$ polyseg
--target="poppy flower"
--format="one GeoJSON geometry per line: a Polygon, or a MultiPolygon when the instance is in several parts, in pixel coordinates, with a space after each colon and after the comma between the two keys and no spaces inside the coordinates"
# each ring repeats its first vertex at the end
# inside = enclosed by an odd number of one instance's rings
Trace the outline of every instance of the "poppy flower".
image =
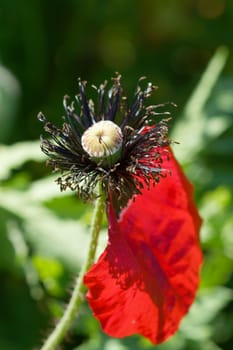
{"type": "Polygon", "coordinates": [[[178,329],[181,320],[185,315],[194,300],[199,281],[199,272],[202,259],[198,236],[201,223],[193,198],[193,189],[176,160],[170,148],[170,141],[167,136],[169,119],[156,120],[159,114],[168,114],[157,110],[162,104],[145,107],[145,102],[155,88],[150,82],[143,90],[139,79],[133,100],[130,104],[124,94],[121,82],[121,76],[117,74],[106,96],[107,82],[97,87],[98,102],[96,107],[92,100],[87,100],[85,91],[86,83],[79,80],[79,94],[75,97],[80,109],[75,108],[74,101],[69,106],[67,95],[64,99],[65,121],[61,129],[52,124],[40,113],[39,118],[45,125],[45,129],[51,136],[50,140],[42,137],[41,147],[54,171],[61,171],[61,176],[56,180],[62,190],[69,188],[76,191],[84,200],[94,198],[96,185],[100,182],[106,195],[109,239],[105,250],[97,261],[85,275],[84,282],[88,289],[87,298],[95,316],[100,322],[104,331],[109,335],[115,337],[123,337],[138,333],[157,343],[164,341],[178,329]]]}

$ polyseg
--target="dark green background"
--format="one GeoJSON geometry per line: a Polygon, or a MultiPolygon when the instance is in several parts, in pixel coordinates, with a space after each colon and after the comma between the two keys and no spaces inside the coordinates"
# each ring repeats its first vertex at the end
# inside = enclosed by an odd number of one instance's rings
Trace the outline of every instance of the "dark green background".
{"type": "MultiPolygon", "coordinates": [[[[52,326],[55,318],[61,314],[63,302],[68,299],[73,278],[78,272],[83,259],[83,248],[88,240],[88,227],[91,216],[91,205],[84,205],[73,195],[61,195],[51,179],[39,149],[38,140],[43,128],[36,118],[38,112],[42,110],[48,119],[59,124],[63,113],[62,99],[65,94],[73,96],[77,93],[77,77],[97,85],[112,77],[116,71],[122,73],[125,90],[131,94],[138,78],[144,75],[160,88],[153,96],[153,103],[172,101],[178,104],[178,108],[172,109],[174,129],[174,135],[181,143],[178,147],[188,151],[180,159],[187,173],[196,186],[196,197],[204,222],[201,238],[206,260],[203,268],[201,290],[193,311],[183,323],[177,335],[157,349],[170,350],[204,350],[233,349],[233,309],[232,298],[233,276],[233,190],[233,56],[233,2],[224,0],[157,0],[99,0],[35,1],[0,0],[0,143],[0,181],[0,350],[27,350],[36,348],[52,326]],[[198,110],[198,102],[192,106],[192,111],[184,109],[216,49],[222,45],[228,49],[229,55],[224,69],[209,93],[204,105],[198,110]]],[[[134,350],[155,348],[150,343],[136,336],[120,341],[108,338],[102,332],[85,304],[80,315],[62,349],[69,350],[134,350]]],[[[102,241],[107,234],[103,230],[102,241]]]]}

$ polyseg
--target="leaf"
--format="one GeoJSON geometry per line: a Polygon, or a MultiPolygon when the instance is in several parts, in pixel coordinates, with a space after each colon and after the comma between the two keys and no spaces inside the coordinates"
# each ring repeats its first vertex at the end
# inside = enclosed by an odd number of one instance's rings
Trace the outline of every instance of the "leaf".
{"type": "Polygon", "coordinates": [[[30,141],[26,142],[21,142],[8,146],[0,145],[0,157],[1,161],[0,174],[0,180],[7,179],[10,175],[12,170],[19,167],[29,160],[43,161],[45,157],[40,149],[40,145],[38,141],[30,141]]]}
{"type": "Polygon", "coordinates": [[[213,328],[210,327],[210,323],[215,320],[220,311],[233,299],[233,293],[230,289],[223,287],[219,287],[207,289],[202,289],[196,301],[191,308],[189,313],[182,324],[180,330],[186,338],[192,339],[196,341],[199,339],[209,339],[213,328]]]}
{"type": "MultiPolygon", "coordinates": [[[[33,201],[25,193],[16,191],[11,191],[2,191],[1,198],[2,203],[0,205],[1,206],[21,219],[23,224],[23,231],[22,233],[34,248],[37,254],[38,254],[59,259],[70,266],[72,269],[77,270],[84,260],[86,255],[89,238],[87,231],[87,227],[76,220],[72,219],[68,219],[64,220],[55,215],[51,210],[45,208],[38,203],[33,201]]],[[[99,249],[102,249],[105,241],[104,235],[104,231],[102,231],[102,236],[100,240],[100,245],[99,249]]]]}
{"type": "Polygon", "coordinates": [[[18,107],[19,99],[21,92],[19,83],[15,77],[7,68],[0,64],[0,110],[0,142],[6,142],[13,126],[17,111],[18,107]]]}
{"type": "Polygon", "coordinates": [[[175,148],[175,153],[177,158],[183,164],[192,162],[196,155],[205,147],[206,143],[209,139],[220,135],[228,126],[231,122],[227,116],[222,113],[218,118],[214,118],[209,120],[208,115],[205,111],[205,108],[208,101],[225,64],[228,56],[228,50],[224,47],[220,47],[216,52],[210,61],[196,88],[185,106],[184,111],[180,119],[176,122],[172,132],[172,139],[179,142],[181,144],[175,148]],[[210,132],[211,129],[215,131],[210,132]]]}

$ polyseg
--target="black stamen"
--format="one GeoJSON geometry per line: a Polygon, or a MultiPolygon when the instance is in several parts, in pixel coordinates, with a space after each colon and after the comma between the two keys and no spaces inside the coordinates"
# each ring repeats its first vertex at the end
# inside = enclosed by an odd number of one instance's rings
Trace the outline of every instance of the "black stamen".
{"type": "Polygon", "coordinates": [[[89,127],[93,124],[93,122],[90,111],[87,101],[85,93],[85,83],[83,82],[79,79],[79,87],[81,102],[82,110],[84,115],[86,119],[86,126],[89,127]]]}
{"type": "Polygon", "coordinates": [[[89,200],[95,197],[95,190],[97,183],[101,181],[109,200],[111,199],[118,216],[121,211],[134,196],[140,194],[143,188],[153,186],[170,173],[162,166],[163,158],[170,156],[167,147],[170,143],[167,137],[169,118],[159,121],[155,121],[155,116],[169,114],[169,112],[161,112],[156,110],[166,104],[153,105],[146,107],[145,102],[156,88],[150,82],[143,91],[139,83],[144,78],[139,79],[131,106],[128,106],[127,99],[123,92],[121,81],[121,76],[117,73],[112,85],[108,91],[106,81],[97,88],[97,102],[96,107],[93,101],[87,99],[85,89],[86,83],[79,80],[79,94],[75,97],[78,103],[78,110],[76,110],[74,102],[68,103],[69,96],[65,96],[63,102],[65,112],[65,123],[59,128],[47,121],[42,113],[38,113],[38,119],[44,123],[44,129],[51,137],[47,139],[41,138],[41,149],[48,157],[48,163],[54,171],[61,171],[61,176],[56,180],[63,192],[68,188],[75,191],[85,200],[89,200]],[[108,145],[101,138],[99,142],[104,143],[105,155],[97,162],[90,158],[82,146],[81,139],[86,130],[95,123],[109,120],[120,126],[123,137],[122,147],[117,158],[110,153],[108,145]],[[108,155],[108,160],[104,158],[108,155]]]}

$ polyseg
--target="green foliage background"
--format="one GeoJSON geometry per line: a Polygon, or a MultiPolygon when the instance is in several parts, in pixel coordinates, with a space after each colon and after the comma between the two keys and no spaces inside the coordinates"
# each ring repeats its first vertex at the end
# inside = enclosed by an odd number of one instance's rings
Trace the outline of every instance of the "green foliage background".
{"type": "MultiPolygon", "coordinates": [[[[181,325],[179,332],[167,342],[156,347],[140,337],[136,336],[121,340],[112,339],[103,334],[86,303],[62,349],[67,350],[140,350],[157,348],[163,350],[230,350],[233,346],[233,169],[233,75],[232,39],[233,2],[225,0],[157,0],[84,0],[59,0],[55,2],[42,0],[0,0],[0,224],[0,350],[26,350],[37,349],[56,319],[61,315],[64,304],[68,299],[73,280],[81,266],[88,243],[88,231],[92,206],[81,203],[73,193],[60,193],[54,182],[54,178],[45,166],[44,159],[39,147],[39,136],[43,130],[35,115],[41,110],[54,123],[61,123],[63,94],[74,96],[77,92],[77,78],[79,77],[97,85],[114,75],[115,70],[122,72],[125,88],[131,93],[138,78],[145,75],[160,88],[153,97],[153,103],[175,101],[179,107],[172,110],[173,117],[172,138],[180,142],[174,149],[186,172],[195,185],[197,202],[204,221],[201,237],[205,257],[201,286],[197,299],[190,312],[181,325]]],[[[106,239],[106,223],[101,236],[99,252],[103,249],[106,239]]]]}

